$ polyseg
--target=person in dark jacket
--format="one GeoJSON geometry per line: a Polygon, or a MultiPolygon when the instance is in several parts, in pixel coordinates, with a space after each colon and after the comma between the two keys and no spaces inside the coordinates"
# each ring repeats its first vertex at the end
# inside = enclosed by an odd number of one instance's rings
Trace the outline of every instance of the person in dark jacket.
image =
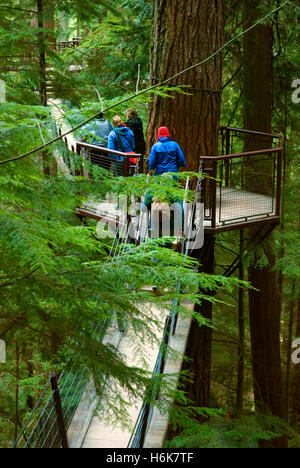
{"type": "Polygon", "coordinates": [[[82,137],[83,135],[82,141],[87,141],[96,146],[107,148],[108,144],[108,138],[109,134],[113,128],[112,124],[104,118],[102,112],[97,119],[90,123],[82,127],[81,131],[82,137]]]}
{"type": "Polygon", "coordinates": [[[135,143],[135,149],[136,153],[144,155],[145,153],[146,147],[143,130],[143,124],[141,118],[139,118],[137,113],[135,109],[127,109],[125,113],[127,121],[125,123],[132,131],[134,135],[135,143]]]}
{"type": "Polygon", "coordinates": [[[163,174],[167,172],[172,172],[174,173],[179,172],[179,169],[186,166],[186,163],[184,155],[180,147],[176,142],[171,140],[169,131],[167,127],[160,127],[158,133],[158,142],[154,144],[151,150],[149,158],[149,171],[154,171],[155,175],[159,175],[163,174]]]}
{"type": "MultiPolygon", "coordinates": [[[[108,139],[108,149],[126,153],[131,153],[135,151],[135,146],[134,135],[132,131],[124,124],[120,116],[116,116],[112,119],[112,123],[114,128],[110,133],[108,139]]],[[[109,155],[115,159],[119,159],[117,155],[111,154],[109,155]]],[[[121,161],[125,159],[121,157],[121,161]]]]}

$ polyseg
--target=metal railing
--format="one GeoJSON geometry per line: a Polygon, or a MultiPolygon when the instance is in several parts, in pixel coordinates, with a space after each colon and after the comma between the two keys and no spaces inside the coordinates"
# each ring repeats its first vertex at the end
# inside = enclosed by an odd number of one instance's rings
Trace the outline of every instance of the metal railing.
{"type": "MultiPolygon", "coordinates": [[[[12,448],[68,448],[67,433],[90,378],[90,373],[86,367],[77,363],[70,363],[71,369],[70,371],[63,370],[57,379],[57,371],[52,373],[48,382],[37,402],[29,418],[22,429],[12,448]]],[[[108,319],[102,323],[95,326],[93,332],[99,341],[103,341],[105,334],[110,322],[108,319]]]]}
{"type": "Polygon", "coordinates": [[[143,156],[140,154],[133,154],[116,151],[83,142],[78,142],[76,150],[77,154],[79,154],[86,160],[92,164],[110,172],[115,176],[121,176],[128,177],[143,172],[143,156]]]}
{"type": "MultiPolygon", "coordinates": [[[[171,337],[175,333],[177,313],[173,310],[166,319],[165,324],[162,341],[160,347],[158,355],[153,372],[151,380],[151,392],[144,401],[139,413],[130,439],[127,448],[143,448],[144,443],[152,417],[155,406],[154,401],[158,400],[161,387],[161,381],[160,377],[164,372],[165,364],[168,352],[169,353],[171,337]]],[[[173,307],[178,305],[177,298],[173,303],[173,307]]]]}
{"type": "Polygon", "coordinates": [[[205,229],[222,230],[230,228],[239,228],[245,225],[270,221],[278,223],[280,215],[282,154],[281,136],[244,130],[227,127],[221,127],[220,131],[221,139],[221,156],[199,156],[204,162],[204,171],[209,177],[205,179],[203,189],[203,199],[205,214],[205,229]]]}
{"type": "MultiPolygon", "coordinates": [[[[12,448],[68,448],[68,438],[67,433],[72,423],[75,414],[90,381],[91,375],[87,368],[83,365],[79,365],[71,362],[69,366],[72,369],[68,371],[63,370],[57,380],[56,372],[52,373],[33,410],[13,445],[12,448]]],[[[111,317],[103,322],[92,325],[93,331],[93,335],[99,342],[103,342],[107,330],[111,323],[111,317]]],[[[119,236],[119,229],[111,246],[109,255],[113,257],[121,254],[128,239],[119,236]]],[[[83,430],[84,420],[82,425],[76,424],[72,431],[72,437],[75,441],[80,438],[80,432],[83,430]]],[[[117,316],[118,323],[120,324],[120,318],[117,316]]]]}
{"type": "Polygon", "coordinates": [[[81,38],[73,38],[72,40],[68,41],[60,41],[58,44],[58,52],[61,53],[66,49],[75,48],[81,45],[81,38]]]}

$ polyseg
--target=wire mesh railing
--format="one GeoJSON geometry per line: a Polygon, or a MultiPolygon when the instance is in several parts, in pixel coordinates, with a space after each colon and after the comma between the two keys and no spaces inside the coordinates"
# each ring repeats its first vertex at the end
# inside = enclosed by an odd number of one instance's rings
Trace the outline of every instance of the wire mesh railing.
{"type": "Polygon", "coordinates": [[[77,37],[69,41],[59,41],[58,46],[58,52],[61,53],[65,51],[63,50],[75,48],[81,45],[81,38],[77,38],[77,37]]]}
{"type": "Polygon", "coordinates": [[[264,217],[275,216],[276,212],[276,183],[277,157],[278,153],[271,153],[269,154],[235,159],[231,159],[229,167],[226,166],[226,162],[223,160],[218,163],[217,202],[217,209],[216,213],[218,226],[239,221],[247,221],[264,217]],[[225,173],[227,180],[225,184],[225,173]]]}
{"type": "Polygon", "coordinates": [[[203,156],[199,157],[204,161],[204,170],[210,178],[205,178],[203,193],[205,228],[220,229],[228,226],[239,227],[246,223],[264,222],[267,218],[277,220],[280,215],[282,151],[280,136],[225,127],[221,127],[220,131],[221,137],[221,156],[203,156]]]}
{"type": "MultiPolygon", "coordinates": [[[[73,419],[91,378],[90,372],[84,365],[72,362],[69,364],[70,370],[63,370],[60,374],[59,378],[56,377],[56,372],[52,373],[47,384],[43,390],[30,416],[23,427],[12,447],[13,448],[68,448],[68,438],[67,433],[72,423],[73,419]]],[[[92,329],[93,337],[102,343],[112,319],[110,318],[100,323],[93,324],[92,329]]],[[[121,254],[128,237],[121,235],[118,231],[112,243],[109,255],[113,257],[121,254]]],[[[72,436],[73,440],[78,440],[85,424],[85,420],[72,429],[72,436]]],[[[118,322],[120,326],[120,318],[117,316],[118,322]]]]}
{"type": "MultiPolygon", "coordinates": [[[[22,429],[12,448],[67,448],[67,433],[90,378],[90,373],[86,367],[77,363],[70,363],[70,371],[63,370],[60,374],[59,378],[56,377],[56,372],[52,373],[48,382],[37,402],[29,418],[22,429]]],[[[95,325],[93,332],[99,341],[103,341],[107,329],[111,321],[107,320],[102,323],[95,325]]]]}
{"type": "MultiPolygon", "coordinates": [[[[143,172],[143,156],[140,154],[134,154],[121,152],[107,149],[107,148],[89,144],[84,142],[77,142],[77,153],[81,155],[84,160],[91,164],[102,168],[109,172],[114,176],[120,177],[121,176],[126,177],[136,175],[143,172]]],[[[89,175],[92,176],[91,169],[86,165],[89,175]]]]}

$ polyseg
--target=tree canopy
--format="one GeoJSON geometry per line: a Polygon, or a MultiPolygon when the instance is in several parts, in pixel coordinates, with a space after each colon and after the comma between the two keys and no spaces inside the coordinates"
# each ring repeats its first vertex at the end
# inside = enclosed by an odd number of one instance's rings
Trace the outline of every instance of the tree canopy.
{"type": "MultiPolygon", "coordinates": [[[[151,374],[141,367],[129,368],[117,347],[104,345],[95,331],[97,325],[120,319],[134,330],[132,344],[142,355],[145,342],[155,342],[158,324],[152,308],[169,309],[177,297],[176,314],[189,314],[183,301],[189,301],[196,305],[193,315],[195,323],[210,335],[211,369],[209,377],[209,409],[195,408],[178,385],[177,402],[171,409],[168,447],[257,447],[262,439],[272,441],[287,435],[291,447],[299,445],[299,367],[291,362],[292,344],[299,335],[300,316],[299,311],[300,244],[299,229],[299,103],[293,99],[293,83],[299,78],[299,5],[290,2],[264,22],[272,36],[270,54],[272,61],[270,121],[273,133],[282,134],[284,151],[281,224],[274,233],[275,262],[272,267],[280,297],[280,371],[283,375],[284,419],[255,412],[253,390],[251,340],[248,314],[255,313],[241,296],[249,288],[247,270],[252,261],[259,270],[269,265],[269,259],[259,249],[244,258],[238,272],[229,279],[222,274],[239,253],[240,239],[237,231],[224,232],[216,237],[212,271],[200,271],[199,262],[205,263],[204,257],[192,258],[168,248],[171,239],[153,240],[140,245],[128,244],[113,256],[114,240],[109,232],[100,238],[96,221],[77,218],[76,209],[88,198],[101,201],[121,197],[139,201],[149,190],[149,177],[145,174],[130,178],[118,177],[96,167],[92,168],[93,179],[78,174],[67,179],[57,165],[57,154],[65,161],[69,158],[80,168],[81,157],[68,151],[62,140],[27,158],[0,166],[0,339],[5,341],[7,349],[6,364],[0,364],[0,446],[11,447],[42,392],[52,370],[81,365],[91,373],[99,394],[106,394],[108,413],[116,418],[121,414],[125,423],[127,402],[111,400],[104,383],[109,379],[113,390],[119,385],[127,388],[130,400],[142,397],[151,380],[151,374]],[[158,285],[164,295],[154,295],[151,285],[158,285]],[[238,316],[241,300],[243,304],[242,331],[238,316]],[[238,366],[242,346],[243,374],[238,366]],[[214,308],[213,316],[205,313],[206,307],[214,308]],[[238,391],[243,407],[237,408],[238,391]]],[[[12,158],[43,145],[58,135],[53,110],[59,101],[64,121],[72,128],[106,108],[118,104],[104,115],[110,121],[115,114],[123,115],[128,107],[135,108],[143,121],[149,151],[160,125],[172,126],[176,139],[188,155],[188,169],[169,185],[154,177],[150,189],[153,198],[161,201],[185,198],[185,179],[198,177],[199,155],[217,153],[219,125],[242,128],[249,103],[245,77],[245,57],[251,70],[252,62],[246,54],[243,37],[231,43],[214,61],[157,90],[133,97],[129,102],[118,102],[204,58],[245,29],[242,7],[245,2],[223,2],[217,16],[211,2],[194,2],[190,12],[178,9],[178,3],[146,0],[116,2],[88,0],[0,0],[0,83],[0,106],[0,161],[12,158]],[[76,47],[63,48],[62,43],[78,38],[76,47]]],[[[256,7],[255,14],[258,19],[281,4],[263,1],[256,7]]],[[[73,136],[79,141],[83,134],[78,130],[73,136]]]]}

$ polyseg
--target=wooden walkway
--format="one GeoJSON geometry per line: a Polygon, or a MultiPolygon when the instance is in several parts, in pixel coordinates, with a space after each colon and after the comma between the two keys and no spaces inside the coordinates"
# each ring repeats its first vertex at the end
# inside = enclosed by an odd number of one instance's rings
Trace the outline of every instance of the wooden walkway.
{"type": "MultiPolygon", "coordinates": [[[[86,434],[82,442],[81,448],[127,448],[133,430],[131,429],[123,429],[120,423],[113,428],[110,424],[104,422],[96,412],[96,396],[90,403],[94,402],[94,410],[96,414],[90,421],[89,427],[85,429],[86,434]]],[[[185,351],[188,336],[191,323],[191,315],[183,318],[179,317],[174,335],[172,337],[170,347],[177,353],[175,358],[169,355],[166,360],[165,373],[169,375],[175,375],[179,373],[181,369],[183,356],[185,351]]],[[[165,440],[168,426],[168,416],[167,412],[161,413],[158,408],[155,408],[151,419],[150,425],[145,438],[144,448],[162,448],[165,440]]],[[[126,361],[129,366],[136,366],[140,365],[140,360],[134,351],[135,347],[134,338],[129,331],[120,340],[118,346],[119,351],[126,356],[126,361]]],[[[149,371],[153,371],[159,351],[159,346],[156,342],[156,345],[148,345],[144,351],[144,358],[146,358],[149,371]]],[[[160,323],[157,335],[156,335],[160,342],[162,338],[165,319],[170,312],[151,307],[160,323]]],[[[132,420],[132,428],[136,421],[143,403],[142,399],[138,399],[129,409],[129,415],[132,420]]],[[[120,393],[123,398],[128,399],[125,390],[120,387],[120,393]]],[[[189,303],[184,303],[188,310],[193,310],[193,305],[189,303]]],[[[172,385],[176,385],[177,381],[175,378],[172,385]]]]}
{"type": "MultiPolygon", "coordinates": [[[[271,197],[257,193],[243,190],[238,190],[234,188],[222,187],[217,189],[216,210],[216,225],[219,226],[230,224],[239,223],[246,220],[261,219],[264,217],[273,216],[275,215],[276,200],[271,197]]],[[[207,221],[205,224],[210,225],[207,221]]]]}
{"type": "MultiPolygon", "coordinates": [[[[207,231],[233,229],[240,224],[259,221],[266,223],[270,221],[274,222],[279,210],[279,190],[277,190],[277,199],[260,194],[239,189],[239,184],[232,188],[225,186],[225,180],[219,184],[215,185],[205,206],[204,221],[204,227],[207,231]],[[210,206],[212,200],[216,203],[214,207],[210,206]]],[[[143,403],[142,399],[136,399],[130,408],[129,415],[132,421],[132,429],[124,429],[119,422],[115,427],[105,421],[101,414],[97,412],[98,400],[91,381],[76,414],[68,434],[70,446],[78,448],[126,448],[132,435],[132,430],[136,421],[143,403]],[[80,427],[81,438],[72,439],[72,430],[78,434],[78,427],[80,427]]],[[[182,320],[179,316],[176,332],[171,341],[171,348],[182,354],[175,361],[169,357],[166,362],[165,372],[169,374],[175,374],[180,371],[184,352],[191,323],[191,317],[182,320]]],[[[168,413],[161,414],[156,407],[153,412],[150,424],[145,438],[144,447],[151,448],[158,448],[163,447],[168,425],[168,413]]],[[[76,212],[82,216],[89,216],[95,219],[106,221],[109,217],[117,226],[119,213],[114,202],[106,205],[97,200],[90,199],[76,212]]],[[[141,361],[136,352],[136,338],[129,329],[126,334],[119,336],[113,344],[123,355],[128,367],[141,367],[141,361]]],[[[158,342],[148,344],[144,357],[145,364],[150,373],[154,368],[159,352],[160,343],[162,338],[167,311],[156,309],[153,305],[151,311],[155,315],[160,324],[156,334],[158,342]]],[[[52,114],[63,134],[71,128],[63,121],[62,106],[60,101],[52,101],[52,114]]],[[[63,174],[70,177],[71,173],[58,153],[56,156],[58,165],[63,174]]],[[[71,152],[76,150],[76,141],[72,133],[64,140],[71,152]]],[[[127,402],[129,397],[124,389],[120,387],[117,393],[127,402]]],[[[188,305],[192,309],[193,305],[188,305]]]]}
{"type": "MultiPolygon", "coordinates": [[[[128,429],[123,429],[120,423],[114,428],[102,421],[101,417],[95,415],[91,421],[81,448],[126,448],[128,444],[132,431],[128,429]]],[[[141,365],[140,355],[136,356],[136,348],[135,337],[129,330],[121,339],[118,345],[119,352],[123,354],[128,366],[133,367],[141,365]]],[[[159,346],[156,342],[155,344],[148,344],[147,348],[143,350],[143,357],[147,363],[149,372],[152,372],[156,361],[159,350],[159,346]]],[[[160,325],[156,335],[160,342],[162,340],[164,324],[167,313],[152,306],[151,312],[153,312],[160,325]]],[[[131,407],[129,411],[129,415],[133,423],[132,428],[138,416],[138,414],[143,401],[138,399],[131,407]]],[[[126,400],[128,400],[128,396],[125,390],[121,387],[118,392],[126,400]]]]}
{"type": "MultiPolygon", "coordinates": [[[[275,199],[264,195],[225,187],[217,191],[216,208],[216,227],[231,226],[242,222],[266,219],[275,215],[275,199]]],[[[116,203],[100,203],[95,200],[93,201],[90,200],[83,203],[82,208],[82,213],[87,216],[100,220],[101,218],[105,223],[105,220],[111,221],[113,225],[117,225],[119,219],[125,218],[123,213],[117,210],[113,210],[109,207],[115,206],[116,203]]],[[[210,228],[212,224],[210,219],[204,219],[204,228],[210,228]]],[[[134,218],[132,224],[136,224],[134,218]]]]}
{"type": "MultiPolygon", "coordinates": [[[[65,121],[64,116],[64,111],[63,106],[60,100],[52,98],[53,99],[49,99],[49,103],[51,107],[52,116],[57,125],[58,129],[60,129],[63,134],[71,130],[71,126],[65,121]]],[[[65,163],[63,159],[58,150],[54,150],[54,155],[59,171],[67,178],[71,178],[72,176],[69,169],[65,163]]],[[[69,150],[72,151],[76,146],[77,142],[75,138],[73,132],[65,137],[65,142],[69,150]]]]}

